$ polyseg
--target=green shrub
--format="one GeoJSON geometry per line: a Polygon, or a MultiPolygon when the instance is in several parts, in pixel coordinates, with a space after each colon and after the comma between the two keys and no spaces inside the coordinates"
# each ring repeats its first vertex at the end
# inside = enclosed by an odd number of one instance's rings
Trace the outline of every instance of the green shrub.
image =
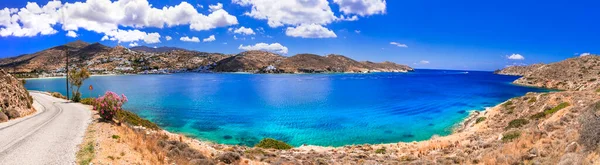
{"type": "Polygon", "coordinates": [[[117,135],[112,135],[112,138],[115,139],[119,139],[121,137],[117,135]]]}
{"type": "Polygon", "coordinates": [[[95,151],[94,144],[91,142],[89,142],[78,151],[76,155],[79,161],[78,163],[81,165],[89,165],[92,160],[93,160],[95,151]]]}
{"type": "Polygon", "coordinates": [[[55,92],[51,93],[52,96],[57,98],[66,99],[67,99],[67,97],[58,92],[55,92]]]}
{"type": "Polygon", "coordinates": [[[553,114],[553,113],[557,112],[557,111],[569,106],[571,105],[567,102],[564,102],[555,107],[549,110],[546,110],[543,112],[547,115],[553,114]]]}
{"type": "Polygon", "coordinates": [[[285,150],[293,148],[292,146],[282,141],[280,141],[270,138],[266,138],[262,140],[254,147],[264,148],[267,149],[271,148],[272,149],[281,149],[285,150]]]}
{"type": "Polygon", "coordinates": [[[84,98],[82,99],[81,99],[80,103],[87,105],[94,105],[95,102],[95,98],[84,98]]]}
{"type": "Polygon", "coordinates": [[[81,93],[79,92],[72,92],[72,101],[75,102],[80,102],[81,100],[81,93]]]}
{"type": "Polygon", "coordinates": [[[544,112],[540,112],[535,114],[531,116],[530,115],[530,119],[537,119],[544,118],[545,117],[545,113],[544,112]]]}
{"type": "Polygon", "coordinates": [[[508,132],[504,134],[503,133],[502,141],[505,142],[509,142],[520,137],[521,133],[518,131],[511,131],[513,132],[508,132]]]}
{"type": "Polygon", "coordinates": [[[542,112],[537,113],[531,116],[530,115],[530,119],[538,119],[543,118],[552,114],[566,107],[570,106],[571,105],[567,102],[564,102],[555,107],[550,109],[547,109],[542,112]]]}
{"type": "Polygon", "coordinates": [[[600,94],[600,88],[595,91],[598,92],[599,92],[600,94]]]}
{"type": "Polygon", "coordinates": [[[381,148],[376,150],[375,153],[378,154],[385,154],[386,152],[386,148],[384,147],[381,148]]]}
{"type": "Polygon", "coordinates": [[[160,128],[156,124],[148,120],[142,118],[137,115],[136,114],[126,110],[121,110],[117,112],[117,118],[122,122],[130,124],[136,126],[142,126],[146,128],[154,130],[158,130],[160,128]]]}
{"type": "Polygon", "coordinates": [[[508,126],[504,129],[517,128],[521,127],[529,123],[526,119],[519,118],[521,119],[515,119],[509,122],[508,126]]]}
{"type": "Polygon", "coordinates": [[[533,103],[537,101],[537,98],[535,97],[533,97],[527,102],[532,103],[533,103]]]}
{"type": "Polygon", "coordinates": [[[476,124],[480,123],[486,120],[486,117],[480,117],[476,119],[476,124]]]}
{"type": "Polygon", "coordinates": [[[504,103],[503,106],[506,107],[513,105],[513,102],[512,101],[508,101],[504,103]]]}

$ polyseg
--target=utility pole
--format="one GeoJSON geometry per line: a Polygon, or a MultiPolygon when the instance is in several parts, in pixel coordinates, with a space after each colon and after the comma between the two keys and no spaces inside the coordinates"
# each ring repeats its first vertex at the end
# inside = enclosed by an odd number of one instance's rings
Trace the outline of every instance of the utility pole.
{"type": "MultiPolygon", "coordinates": [[[[69,100],[69,78],[69,58],[68,54],[69,50],[68,51],[68,46],[64,45],[66,58],[66,64],[65,68],[66,72],[66,90],[67,100],[69,100]]],[[[65,14],[63,9],[62,11],[62,16],[63,21],[62,23],[64,27],[65,25],[65,14]]],[[[68,41],[67,40],[65,36],[65,43],[66,45],[68,41]]]]}
{"type": "Polygon", "coordinates": [[[69,78],[68,80],[69,74],[69,60],[68,53],[68,49],[65,45],[66,62],[66,68],[65,66],[66,74],[66,91],[67,99],[68,101],[70,97],[69,96],[69,78]]]}

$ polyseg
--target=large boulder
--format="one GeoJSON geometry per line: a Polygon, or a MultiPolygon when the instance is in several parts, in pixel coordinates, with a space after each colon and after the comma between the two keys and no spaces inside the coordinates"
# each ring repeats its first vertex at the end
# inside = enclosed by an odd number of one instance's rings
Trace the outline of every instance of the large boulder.
{"type": "Polygon", "coordinates": [[[3,115],[0,115],[0,122],[5,122],[2,120],[3,116],[7,116],[9,120],[12,119],[24,116],[31,114],[35,111],[32,106],[33,101],[29,93],[25,88],[22,81],[17,79],[3,70],[0,70],[0,109],[2,109],[3,115]]]}
{"type": "Polygon", "coordinates": [[[2,112],[0,112],[0,123],[8,121],[8,119],[9,119],[7,115],[6,115],[2,112]]]}

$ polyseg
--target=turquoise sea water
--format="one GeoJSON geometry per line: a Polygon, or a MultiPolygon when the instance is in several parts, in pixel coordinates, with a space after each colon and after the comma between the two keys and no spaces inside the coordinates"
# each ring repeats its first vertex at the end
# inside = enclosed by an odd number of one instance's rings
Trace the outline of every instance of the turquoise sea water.
{"type": "MultiPolygon", "coordinates": [[[[481,110],[530,91],[543,92],[547,90],[510,85],[518,77],[497,75],[487,72],[432,70],[418,70],[412,73],[338,74],[305,74],[301,75],[255,74],[198,74],[194,73],[159,75],[101,76],[88,79],[82,88],[84,97],[101,95],[107,90],[127,95],[130,101],[124,107],[172,132],[181,133],[200,139],[229,144],[254,145],[263,138],[268,137],[285,141],[296,146],[306,144],[328,146],[338,146],[350,144],[405,142],[428,139],[433,135],[446,135],[450,133],[453,126],[466,117],[471,110],[481,110]],[[87,90],[90,84],[94,86],[94,91],[87,90]]],[[[31,90],[54,91],[65,93],[65,79],[37,79],[28,81],[26,87],[31,90]]]]}

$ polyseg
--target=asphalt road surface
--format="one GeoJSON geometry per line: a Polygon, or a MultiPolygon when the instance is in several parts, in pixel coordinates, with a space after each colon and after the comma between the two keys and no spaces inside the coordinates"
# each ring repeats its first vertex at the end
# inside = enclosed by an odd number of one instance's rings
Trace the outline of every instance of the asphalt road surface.
{"type": "Polygon", "coordinates": [[[26,165],[33,164],[37,165],[44,164],[76,164],[75,159],[78,150],[77,145],[82,142],[86,129],[91,120],[91,114],[90,110],[81,104],[71,103],[67,103],[66,100],[60,99],[38,92],[30,91],[31,94],[34,99],[34,106],[37,111],[35,114],[3,123],[0,123],[0,165],[26,165]]]}

